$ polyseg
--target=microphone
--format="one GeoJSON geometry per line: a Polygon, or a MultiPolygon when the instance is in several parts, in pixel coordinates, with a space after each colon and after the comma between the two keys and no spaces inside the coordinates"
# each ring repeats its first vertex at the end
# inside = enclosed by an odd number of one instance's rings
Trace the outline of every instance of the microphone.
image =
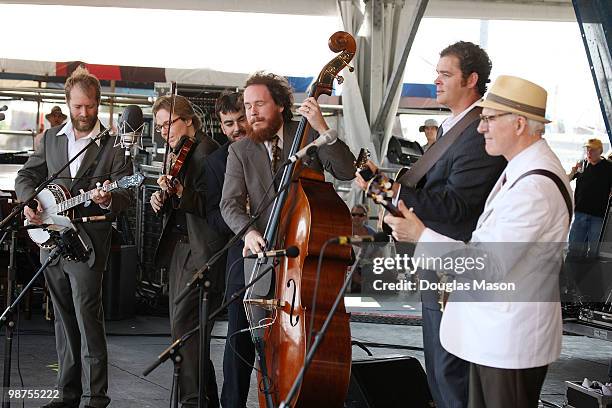
{"type": "Polygon", "coordinates": [[[360,235],[348,236],[339,236],[335,238],[330,242],[337,243],[341,245],[360,243],[369,242],[389,242],[389,236],[383,232],[379,232],[374,235],[366,235],[358,236],[360,235]]]}
{"type": "Polygon", "coordinates": [[[84,217],[71,219],[70,221],[74,224],[84,223],[99,222],[110,222],[115,221],[117,217],[115,214],[111,213],[106,213],[108,214],[103,215],[84,217]]]}
{"type": "Polygon", "coordinates": [[[255,259],[268,258],[281,257],[285,256],[289,258],[296,258],[299,254],[299,249],[295,246],[291,246],[286,249],[274,250],[267,251],[249,255],[244,258],[247,259],[255,259]]]}
{"type": "Polygon", "coordinates": [[[115,142],[115,146],[121,146],[125,151],[126,156],[130,156],[130,150],[134,145],[141,147],[140,143],[142,139],[142,134],[144,127],[144,121],[142,109],[136,105],[127,105],[124,109],[118,122],[118,128],[117,141],[115,142]]]}
{"type": "Polygon", "coordinates": [[[300,159],[301,159],[308,155],[313,155],[319,147],[329,144],[337,139],[337,132],[326,132],[300,150],[288,159],[288,163],[293,163],[300,159]]]}

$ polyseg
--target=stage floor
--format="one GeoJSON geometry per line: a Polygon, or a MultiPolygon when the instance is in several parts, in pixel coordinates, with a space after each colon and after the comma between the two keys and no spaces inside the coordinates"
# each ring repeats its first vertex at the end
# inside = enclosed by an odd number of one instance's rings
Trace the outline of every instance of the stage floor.
{"type": "MultiPolygon", "coordinates": [[[[169,344],[169,324],[166,318],[140,316],[132,319],[107,323],[109,362],[109,394],[112,400],[110,407],[124,408],[141,407],[168,407],[172,376],[172,363],[166,362],[147,377],[142,377],[142,372],[169,344]]],[[[31,321],[21,321],[21,335],[14,337],[11,383],[13,388],[36,389],[50,389],[55,385],[57,363],[52,326],[38,315],[34,315],[31,321]],[[21,388],[18,370],[18,353],[23,383],[21,388]]],[[[608,359],[612,356],[612,342],[578,336],[565,335],[563,339],[562,357],[550,367],[542,393],[542,398],[560,405],[564,402],[565,380],[582,380],[585,376],[590,379],[607,380],[608,359]]],[[[351,327],[353,340],[418,347],[422,346],[421,327],[417,325],[396,325],[352,322],[351,327]]],[[[215,366],[217,379],[220,389],[223,376],[222,371],[223,339],[213,339],[211,343],[211,353],[215,366]]],[[[370,348],[374,356],[408,355],[418,358],[424,366],[423,352],[384,348],[370,348]]],[[[256,382],[253,375],[248,407],[257,407],[256,382]]],[[[213,336],[225,336],[226,322],[222,321],[215,325],[213,336]]],[[[367,357],[363,351],[354,346],[353,351],[354,358],[367,357]]],[[[25,407],[37,407],[43,404],[41,400],[25,402],[25,407]]],[[[22,406],[14,402],[12,406],[22,406]]]]}

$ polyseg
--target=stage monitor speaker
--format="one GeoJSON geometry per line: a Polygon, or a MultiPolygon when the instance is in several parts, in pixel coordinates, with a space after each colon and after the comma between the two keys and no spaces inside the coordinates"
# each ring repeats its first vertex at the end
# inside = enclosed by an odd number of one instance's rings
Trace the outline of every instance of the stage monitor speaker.
{"type": "Polygon", "coordinates": [[[345,408],[430,408],[435,406],[429,390],[425,373],[419,361],[413,357],[403,356],[399,357],[393,357],[358,360],[352,362],[351,376],[348,395],[345,404],[345,408]]]}
{"type": "Polygon", "coordinates": [[[103,279],[103,304],[105,316],[105,320],[120,320],[133,316],[135,309],[135,297],[138,253],[135,245],[114,245],[111,247],[109,263],[103,279]]]}

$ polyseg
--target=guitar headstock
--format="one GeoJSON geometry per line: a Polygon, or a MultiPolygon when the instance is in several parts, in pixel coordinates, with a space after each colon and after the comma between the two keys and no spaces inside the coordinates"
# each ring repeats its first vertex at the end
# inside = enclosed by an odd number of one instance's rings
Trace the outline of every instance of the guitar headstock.
{"type": "Polygon", "coordinates": [[[361,148],[357,158],[354,164],[357,170],[362,170],[366,168],[367,166],[367,161],[371,158],[371,154],[369,150],[365,148],[361,148]]]}
{"type": "Polygon", "coordinates": [[[121,179],[117,181],[117,186],[120,188],[125,188],[136,187],[141,185],[145,178],[143,174],[139,173],[135,173],[135,174],[129,176],[125,176],[121,178],[121,179]]]}
{"type": "Polygon", "coordinates": [[[369,150],[365,148],[361,148],[357,158],[354,164],[356,169],[364,180],[367,181],[371,180],[374,175],[374,173],[371,169],[367,164],[370,158],[371,154],[369,150]]]}
{"type": "Polygon", "coordinates": [[[378,173],[373,176],[368,185],[367,194],[374,202],[383,206],[388,212],[397,217],[404,217],[399,210],[392,202],[394,193],[392,189],[393,185],[393,181],[383,174],[382,173],[378,173]]]}

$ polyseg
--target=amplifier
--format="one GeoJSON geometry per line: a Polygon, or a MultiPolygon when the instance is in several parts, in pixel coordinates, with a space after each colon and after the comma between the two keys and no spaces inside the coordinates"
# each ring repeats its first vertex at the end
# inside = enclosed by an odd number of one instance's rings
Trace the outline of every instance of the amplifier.
{"type": "Polygon", "coordinates": [[[105,316],[105,320],[119,320],[133,316],[135,311],[135,300],[137,265],[137,253],[135,245],[122,245],[120,246],[112,246],[107,270],[104,275],[103,282],[103,304],[105,316]]]}
{"type": "Polygon", "coordinates": [[[390,356],[392,357],[354,360],[351,367],[351,376],[348,394],[345,404],[345,408],[430,408],[435,406],[429,390],[425,373],[419,361],[413,357],[403,356],[390,356]]]}

